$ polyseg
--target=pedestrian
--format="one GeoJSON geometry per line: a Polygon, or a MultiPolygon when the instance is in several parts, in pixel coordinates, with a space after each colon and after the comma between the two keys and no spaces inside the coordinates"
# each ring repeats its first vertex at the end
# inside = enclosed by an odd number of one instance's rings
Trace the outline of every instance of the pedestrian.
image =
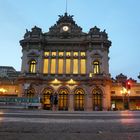
{"type": "Polygon", "coordinates": [[[53,104],[54,108],[53,106],[54,109],[52,110],[56,111],[57,110],[58,98],[56,93],[55,92],[53,99],[53,104]]]}

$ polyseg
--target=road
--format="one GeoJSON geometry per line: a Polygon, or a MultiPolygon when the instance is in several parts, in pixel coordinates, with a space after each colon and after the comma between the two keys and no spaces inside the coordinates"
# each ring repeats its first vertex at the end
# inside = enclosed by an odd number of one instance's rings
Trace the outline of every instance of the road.
{"type": "Polygon", "coordinates": [[[43,110],[0,110],[0,140],[140,140],[140,111],[111,111],[105,112],[107,111],[99,112],[60,112],[58,111],[54,112],[43,110]]]}

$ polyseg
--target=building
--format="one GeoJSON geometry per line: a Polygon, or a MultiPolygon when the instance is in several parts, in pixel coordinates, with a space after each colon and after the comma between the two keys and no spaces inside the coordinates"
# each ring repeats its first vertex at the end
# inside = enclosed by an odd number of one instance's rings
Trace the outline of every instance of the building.
{"type": "Polygon", "coordinates": [[[108,58],[109,49],[111,45],[111,41],[108,40],[108,36],[105,30],[101,31],[96,26],[90,29],[88,33],[83,32],[81,27],[77,25],[73,19],[73,16],[68,15],[68,13],[63,14],[65,15],[59,16],[57,23],[50,27],[49,32],[43,33],[41,29],[35,26],[31,31],[27,30],[24,36],[24,39],[20,41],[22,48],[23,55],[22,58],[22,62],[21,75],[19,78],[22,96],[26,96],[30,97],[37,96],[42,99],[43,104],[45,108],[50,109],[51,105],[50,96],[56,93],[58,97],[58,110],[94,110],[98,108],[98,110],[106,110],[110,108],[110,100],[111,102],[110,95],[111,80],[109,72],[109,56],[108,58]]]}
{"type": "Polygon", "coordinates": [[[20,73],[16,71],[13,67],[7,66],[0,66],[0,95],[1,97],[8,96],[6,97],[13,96],[18,96],[19,92],[19,88],[17,80],[17,78],[20,73]]]}
{"type": "MultiPolygon", "coordinates": [[[[84,111],[105,110],[125,110],[123,109],[140,110],[140,83],[130,78],[122,74],[118,75],[115,79],[111,78],[111,74],[109,72],[109,49],[111,46],[111,42],[108,38],[106,31],[102,31],[98,28],[96,26],[92,28],[87,32],[83,32],[81,27],[77,25],[72,16],[67,13],[60,16],[58,20],[54,25],[50,27],[48,32],[42,32],[42,29],[36,26],[31,29],[31,31],[26,30],[24,37],[20,42],[22,49],[22,65],[20,74],[16,74],[16,71],[12,68],[9,69],[9,72],[6,70],[8,74],[5,73],[2,67],[0,69],[2,77],[12,77],[8,84],[11,86],[15,85],[13,93],[20,97],[27,98],[37,98],[41,101],[43,109],[51,110],[54,103],[56,103],[58,110],[78,111],[80,110],[84,111]],[[132,85],[126,85],[129,81],[132,85]]],[[[6,87],[2,88],[7,84],[0,84],[1,88],[7,90],[6,87]]]]}

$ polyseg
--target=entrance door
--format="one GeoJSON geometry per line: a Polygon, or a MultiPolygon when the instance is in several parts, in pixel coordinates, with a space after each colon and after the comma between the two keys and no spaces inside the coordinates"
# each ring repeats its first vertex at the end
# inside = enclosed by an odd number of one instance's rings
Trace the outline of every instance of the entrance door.
{"type": "Polygon", "coordinates": [[[58,104],[58,109],[61,110],[68,110],[68,90],[65,88],[59,90],[58,104]]]}
{"type": "Polygon", "coordinates": [[[51,110],[52,108],[52,102],[51,98],[53,94],[53,90],[50,88],[48,88],[44,90],[43,93],[43,108],[47,110],[51,110]]]}
{"type": "Polygon", "coordinates": [[[99,89],[94,89],[93,92],[93,110],[97,111],[102,110],[102,91],[99,89]]]}
{"type": "Polygon", "coordinates": [[[75,90],[74,98],[74,102],[75,106],[74,105],[75,110],[79,111],[83,111],[84,109],[84,90],[80,88],[75,90]]]}

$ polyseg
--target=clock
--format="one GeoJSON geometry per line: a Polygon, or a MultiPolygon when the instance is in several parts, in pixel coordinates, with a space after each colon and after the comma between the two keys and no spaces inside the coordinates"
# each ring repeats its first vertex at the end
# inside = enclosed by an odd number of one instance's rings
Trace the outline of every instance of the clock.
{"type": "Polygon", "coordinates": [[[63,31],[67,32],[69,29],[69,27],[67,26],[63,26],[62,30],[63,28],[63,31]]]}

